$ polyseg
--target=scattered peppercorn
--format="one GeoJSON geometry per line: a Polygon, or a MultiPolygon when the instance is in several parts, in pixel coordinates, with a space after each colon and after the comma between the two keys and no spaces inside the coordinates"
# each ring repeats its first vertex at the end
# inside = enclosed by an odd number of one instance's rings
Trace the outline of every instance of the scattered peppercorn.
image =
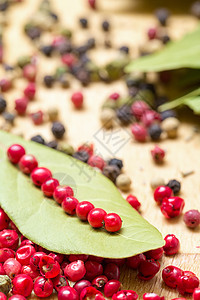
{"type": "Polygon", "coordinates": [[[105,108],[101,111],[100,115],[100,119],[103,126],[104,127],[107,129],[109,129],[113,127],[114,126],[115,116],[116,115],[114,110],[110,108],[105,108]]]}
{"type": "Polygon", "coordinates": [[[8,112],[4,112],[3,114],[3,118],[4,118],[6,122],[10,123],[12,126],[14,124],[15,116],[16,115],[8,112]]]}
{"type": "Polygon", "coordinates": [[[152,124],[148,129],[148,132],[150,136],[153,141],[158,141],[160,138],[162,131],[161,127],[159,126],[161,125],[154,123],[156,124],[152,124]]]}
{"type": "Polygon", "coordinates": [[[81,27],[85,29],[86,28],[88,28],[88,20],[85,18],[81,18],[80,17],[79,22],[81,26],[81,27]]]}
{"type": "Polygon", "coordinates": [[[129,191],[130,189],[131,183],[131,179],[125,174],[121,174],[117,177],[116,181],[116,184],[119,189],[125,192],[129,191]]]}
{"type": "Polygon", "coordinates": [[[73,155],[75,151],[74,150],[73,146],[69,145],[71,144],[64,143],[60,143],[59,142],[58,147],[57,149],[62,152],[69,155],[73,155]]]}
{"type": "Polygon", "coordinates": [[[59,113],[58,108],[56,107],[50,107],[47,112],[48,114],[49,119],[52,123],[53,122],[57,121],[59,113]]]}
{"type": "Polygon", "coordinates": [[[51,141],[47,143],[46,142],[46,146],[48,146],[48,147],[53,149],[57,149],[58,145],[57,141],[53,140],[55,141],[51,141]]]}
{"type": "Polygon", "coordinates": [[[120,170],[123,168],[123,161],[119,159],[115,158],[113,158],[108,161],[108,165],[113,165],[117,166],[120,170]]]}
{"type": "Polygon", "coordinates": [[[165,151],[159,147],[157,146],[155,146],[154,149],[151,150],[151,154],[153,159],[155,162],[156,163],[160,164],[161,162],[162,164],[165,156],[165,151]]]}
{"type": "Polygon", "coordinates": [[[129,54],[129,47],[125,46],[123,46],[119,48],[119,51],[126,54],[129,54]]]}
{"type": "Polygon", "coordinates": [[[4,98],[3,99],[1,95],[0,97],[0,113],[4,112],[7,106],[6,100],[4,98]]]}
{"type": "Polygon", "coordinates": [[[161,121],[163,121],[168,118],[172,118],[170,117],[175,118],[176,118],[176,112],[173,110],[167,110],[165,111],[164,111],[160,113],[161,117],[161,121]]]}
{"type": "Polygon", "coordinates": [[[119,168],[115,165],[108,165],[106,166],[105,166],[102,172],[104,176],[105,175],[108,178],[115,183],[115,182],[117,178],[120,174],[121,172],[119,168]]]}
{"type": "Polygon", "coordinates": [[[64,125],[61,123],[57,121],[58,122],[54,122],[51,129],[54,136],[58,139],[62,139],[64,135],[66,130],[65,129],[64,125]]]}
{"type": "Polygon", "coordinates": [[[169,118],[165,118],[161,124],[161,128],[166,132],[169,138],[176,138],[178,134],[178,130],[180,123],[177,118],[171,117],[167,117],[169,118]]]}
{"type": "Polygon", "coordinates": [[[195,228],[199,226],[200,222],[200,212],[197,210],[196,210],[192,209],[194,210],[190,210],[185,213],[183,219],[187,227],[191,228],[195,228]]]}
{"type": "Polygon", "coordinates": [[[55,81],[54,77],[50,75],[46,75],[43,80],[46,87],[51,88],[53,85],[55,81]]]}
{"type": "Polygon", "coordinates": [[[45,143],[45,141],[41,135],[35,135],[37,136],[33,136],[31,139],[31,141],[33,141],[37,143],[42,144],[44,145],[45,143]]]}
{"type": "Polygon", "coordinates": [[[155,14],[158,20],[162,26],[166,26],[167,24],[168,19],[170,15],[170,11],[169,13],[168,9],[164,8],[159,8],[161,9],[156,10],[155,14]]]}
{"type": "Polygon", "coordinates": [[[103,31],[108,32],[110,29],[110,23],[106,20],[105,19],[102,23],[102,27],[103,31]]]}
{"type": "Polygon", "coordinates": [[[72,155],[72,156],[77,159],[83,162],[87,163],[88,159],[89,159],[89,155],[88,152],[84,151],[78,151],[76,152],[72,155]]]}
{"type": "Polygon", "coordinates": [[[170,180],[167,184],[167,186],[171,188],[174,194],[175,195],[179,193],[181,188],[181,184],[178,180],[174,179],[172,180],[170,180]]]}
{"type": "Polygon", "coordinates": [[[52,54],[54,49],[52,45],[47,45],[40,48],[40,49],[43,54],[48,57],[51,57],[52,54]]]}
{"type": "Polygon", "coordinates": [[[131,124],[129,123],[133,122],[133,117],[131,109],[131,106],[125,105],[124,105],[118,109],[116,113],[117,117],[121,123],[121,124],[126,125],[131,124]]]}

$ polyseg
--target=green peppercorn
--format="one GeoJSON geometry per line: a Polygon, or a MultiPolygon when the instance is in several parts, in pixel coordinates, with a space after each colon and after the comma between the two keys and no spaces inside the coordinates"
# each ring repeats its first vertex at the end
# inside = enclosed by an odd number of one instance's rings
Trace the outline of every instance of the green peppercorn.
{"type": "Polygon", "coordinates": [[[21,68],[23,68],[23,67],[31,62],[31,58],[28,56],[23,56],[19,57],[17,61],[17,65],[21,68]]]}
{"type": "Polygon", "coordinates": [[[9,292],[11,288],[11,279],[6,275],[0,275],[0,292],[1,292],[7,295],[9,292]]]}
{"type": "Polygon", "coordinates": [[[68,155],[73,155],[75,151],[74,150],[73,146],[67,143],[59,143],[57,149],[62,152],[68,155]]]}

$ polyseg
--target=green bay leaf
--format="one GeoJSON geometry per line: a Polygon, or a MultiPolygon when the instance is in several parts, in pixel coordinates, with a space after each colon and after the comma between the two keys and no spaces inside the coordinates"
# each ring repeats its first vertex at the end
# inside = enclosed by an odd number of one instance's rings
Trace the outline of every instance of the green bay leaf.
{"type": "Polygon", "coordinates": [[[163,49],[157,52],[147,56],[142,57],[129,63],[125,69],[126,72],[139,71],[147,72],[152,71],[158,72],[158,71],[178,69],[181,68],[189,68],[200,69],[200,45],[199,41],[200,31],[200,26],[196,30],[187,34],[181,39],[177,41],[173,41],[168,43],[163,49]]]}
{"type": "Polygon", "coordinates": [[[34,242],[49,250],[66,254],[88,254],[112,258],[119,258],[128,257],[145,251],[163,246],[163,239],[159,231],[139,215],[123,198],[112,182],[87,165],[72,158],[71,157],[33,142],[29,142],[4,132],[0,131],[0,178],[1,182],[0,189],[0,204],[19,229],[21,233],[34,242]],[[92,202],[96,207],[100,207],[104,209],[108,212],[114,212],[119,214],[123,221],[123,226],[120,232],[112,234],[106,232],[102,229],[96,230],[91,227],[87,222],[82,222],[76,217],[65,214],[61,207],[52,199],[45,198],[40,190],[33,185],[29,177],[23,174],[13,165],[6,159],[6,148],[14,143],[18,143],[23,145],[26,149],[26,153],[31,153],[37,157],[40,166],[47,167],[52,171],[53,175],[64,183],[72,186],[75,191],[75,195],[80,201],[87,200],[92,202]]]}
{"type": "Polygon", "coordinates": [[[193,110],[195,114],[200,114],[200,88],[197,89],[179,98],[172,101],[168,102],[164,104],[159,107],[159,111],[162,111],[160,112],[170,109],[172,109],[180,107],[184,105],[188,106],[189,108],[193,110]]]}

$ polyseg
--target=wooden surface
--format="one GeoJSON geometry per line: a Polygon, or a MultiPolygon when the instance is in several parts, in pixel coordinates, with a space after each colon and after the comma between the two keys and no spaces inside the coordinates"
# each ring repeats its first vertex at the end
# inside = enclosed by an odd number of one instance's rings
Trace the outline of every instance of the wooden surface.
{"type": "MultiPolygon", "coordinates": [[[[64,90],[58,87],[47,89],[39,84],[36,100],[30,104],[29,113],[52,106],[57,105],[60,110],[60,118],[66,126],[68,131],[65,140],[77,147],[83,142],[89,141],[94,143],[98,152],[105,158],[111,157],[110,151],[123,160],[125,165],[124,170],[132,178],[132,193],[138,197],[142,204],[142,215],[162,232],[163,236],[169,233],[174,233],[181,240],[181,253],[173,257],[163,257],[161,264],[161,269],[165,266],[172,264],[187,270],[193,271],[200,277],[199,255],[200,237],[200,229],[190,230],[186,228],[181,217],[173,220],[166,220],[154,202],[150,185],[150,180],[155,176],[164,177],[166,181],[175,178],[180,179],[182,183],[181,197],[186,201],[185,212],[189,209],[200,209],[200,162],[199,158],[200,148],[200,136],[197,132],[191,140],[187,142],[187,137],[192,136],[194,123],[198,122],[198,118],[193,119],[183,118],[178,139],[174,140],[164,140],[159,144],[167,151],[166,162],[163,166],[157,166],[152,162],[150,153],[153,143],[139,144],[133,141],[127,128],[116,127],[115,132],[107,132],[110,136],[115,135],[126,138],[127,142],[118,152],[116,145],[107,142],[99,121],[100,106],[111,92],[118,92],[126,96],[126,89],[123,81],[107,85],[100,83],[93,84],[88,88],[82,88],[77,81],[72,80],[70,89],[64,90]],[[70,101],[71,92],[80,89],[84,92],[85,100],[85,108],[80,111],[75,111],[72,107],[70,101]],[[181,177],[181,171],[190,170],[194,170],[194,174],[185,178],[181,177]]],[[[151,14],[159,1],[109,0],[100,0],[100,10],[96,12],[89,10],[84,4],[85,0],[53,0],[54,6],[57,10],[63,23],[73,29],[78,28],[78,18],[88,16],[91,28],[87,30],[77,30],[74,39],[80,43],[90,37],[96,36],[99,49],[92,52],[92,56],[101,64],[118,54],[116,50],[104,50],[103,45],[104,36],[99,29],[102,20],[106,18],[111,19],[112,29],[110,37],[115,49],[124,44],[130,46],[132,55],[137,56],[138,48],[146,39],[145,32],[148,27],[157,23],[151,14]]],[[[39,0],[27,0],[22,4],[16,6],[9,11],[8,18],[9,25],[6,30],[6,62],[14,62],[19,55],[35,53],[35,49],[23,34],[22,27],[38,4],[39,0]]],[[[125,289],[133,289],[139,293],[139,300],[144,292],[154,292],[165,296],[167,300],[178,296],[177,291],[170,289],[163,285],[160,271],[155,278],[148,282],[142,282],[137,279],[135,272],[127,269],[122,272],[121,278],[125,289]]],[[[174,8],[175,13],[180,13],[171,17],[170,24],[170,35],[177,38],[195,27],[196,22],[193,18],[186,14],[190,1],[185,1],[181,9],[174,8]]],[[[28,139],[34,135],[40,133],[49,141],[53,139],[50,129],[51,123],[46,123],[41,126],[33,126],[30,118],[17,118],[16,125],[13,129],[13,133],[23,133],[24,137],[28,139]]],[[[41,82],[41,78],[49,72],[58,64],[59,58],[49,59],[39,56],[40,70],[37,83],[41,82]]],[[[21,96],[25,83],[19,78],[14,89],[5,95],[9,102],[10,110],[14,109],[14,99],[21,96]]],[[[167,1],[172,8],[175,1],[167,1]]],[[[47,34],[45,40],[50,39],[47,34]]],[[[160,1],[163,6],[164,1],[160,1]]],[[[52,299],[57,297],[52,295],[52,299]]]]}

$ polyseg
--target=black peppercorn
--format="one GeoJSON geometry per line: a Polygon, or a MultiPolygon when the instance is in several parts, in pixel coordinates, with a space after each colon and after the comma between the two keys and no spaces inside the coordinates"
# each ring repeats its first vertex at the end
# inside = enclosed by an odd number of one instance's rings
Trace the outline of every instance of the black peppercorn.
{"type": "Polygon", "coordinates": [[[40,49],[43,54],[48,57],[50,57],[51,56],[54,49],[52,45],[47,45],[40,48],[40,49]]]}
{"type": "Polygon", "coordinates": [[[0,2],[0,11],[6,11],[8,9],[9,5],[9,1],[7,0],[0,2]]]}
{"type": "Polygon", "coordinates": [[[41,30],[40,28],[31,26],[32,27],[29,27],[26,31],[26,33],[30,39],[34,40],[39,38],[41,35],[41,30]]]}
{"type": "Polygon", "coordinates": [[[120,174],[121,173],[119,168],[115,165],[109,165],[105,167],[104,168],[102,173],[113,182],[115,183],[116,179],[120,174]]]}
{"type": "Polygon", "coordinates": [[[129,54],[129,47],[125,46],[123,46],[119,48],[119,51],[125,53],[125,54],[129,54]]]}
{"type": "Polygon", "coordinates": [[[123,125],[127,125],[133,121],[133,115],[131,111],[131,107],[127,105],[124,105],[118,109],[116,113],[117,117],[123,125]]]}
{"type": "Polygon", "coordinates": [[[172,118],[170,117],[176,118],[176,116],[177,116],[175,111],[173,110],[167,110],[165,111],[164,111],[160,113],[161,119],[162,121],[168,118],[172,118]]]}
{"type": "Polygon", "coordinates": [[[164,45],[168,43],[168,41],[169,43],[171,39],[170,38],[167,34],[165,36],[164,34],[161,38],[161,40],[164,45]]]}
{"type": "Polygon", "coordinates": [[[53,134],[57,139],[61,139],[63,136],[65,132],[65,128],[63,124],[59,122],[54,122],[51,129],[53,134]]]}
{"type": "Polygon", "coordinates": [[[37,143],[42,144],[44,145],[45,143],[45,141],[41,135],[35,135],[37,136],[33,136],[31,139],[31,141],[33,141],[37,143]]]}
{"type": "Polygon", "coordinates": [[[89,159],[89,155],[88,152],[84,151],[78,151],[76,152],[75,152],[72,156],[77,159],[85,163],[87,163],[88,159],[89,159]]]}
{"type": "Polygon", "coordinates": [[[168,10],[169,9],[163,8],[159,8],[161,9],[156,10],[155,14],[158,20],[162,26],[166,26],[167,22],[168,19],[170,14],[168,10]]]}
{"type": "Polygon", "coordinates": [[[88,20],[85,18],[81,18],[80,17],[79,22],[81,26],[81,27],[85,29],[86,28],[88,28],[88,20]]]}
{"type": "Polygon", "coordinates": [[[114,159],[110,159],[108,162],[108,165],[112,165],[116,166],[121,170],[123,168],[123,164],[122,160],[116,158],[112,158],[114,159]]]}
{"type": "Polygon", "coordinates": [[[51,141],[46,144],[46,146],[47,146],[53,149],[57,149],[58,145],[57,141],[53,140],[55,141],[51,141]]]}
{"type": "Polygon", "coordinates": [[[193,3],[191,7],[191,13],[196,17],[199,19],[200,19],[200,1],[197,1],[193,3]]]}
{"type": "Polygon", "coordinates": [[[155,141],[159,140],[162,132],[162,130],[159,124],[153,124],[149,127],[148,132],[152,140],[155,141]]]}
{"type": "Polygon", "coordinates": [[[43,80],[44,83],[46,87],[51,88],[55,80],[53,76],[49,75],[46,75],[43,80]]]}
{"type": "Polygon", "coordinates": [[[0,113],[4,112],[7,106],[6,100],[4,98],[3,99],[1,95],[0,97],[0,113]]]}
{"type": "Polygon", "coordinates": [[[102,22],[102,27],[103,31],[108,32],[110,29],[110,23],[106,20],[102,22]]]}
{"type": "Polygon", "coordinates": [[[181,183],[175,179],[171,180],[167,183],[166,187],[167,186],[170,187],[172,190],[174,194],[174,195],[178,194],[181,188],[181,183]]]}
{"type": "Polygon", "coordinates": [[[7,122],[13,125],[14,123],[15,115],[11,113],[7,112],[4,112],[3,115],[4,118],[6,122],[7,122]]]}
{"type": "Polygon", "coordinates": [[[51,14],[49,14],[56,23],[59,19],[58,16],[58,15],[52,12],[49,13],[51,14]]]}

